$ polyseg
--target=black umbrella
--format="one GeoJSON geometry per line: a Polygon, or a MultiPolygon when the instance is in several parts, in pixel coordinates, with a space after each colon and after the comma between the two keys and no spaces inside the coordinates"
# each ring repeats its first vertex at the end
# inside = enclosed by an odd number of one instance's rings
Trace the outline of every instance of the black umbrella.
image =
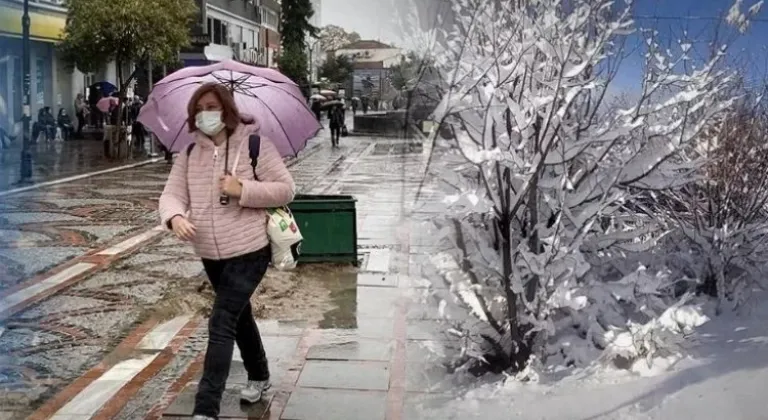
{"type": "Polygon", "coordinates": [[[338,100],[334,100],[323,103],[320,108],[324,110],[336,107],[344,107],[345,105],[342,101],[338,100]]]}

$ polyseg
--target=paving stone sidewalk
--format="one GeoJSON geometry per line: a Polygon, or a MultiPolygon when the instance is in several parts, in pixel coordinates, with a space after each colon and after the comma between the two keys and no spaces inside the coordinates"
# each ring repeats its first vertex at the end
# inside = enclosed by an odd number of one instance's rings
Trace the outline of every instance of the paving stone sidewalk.
{"type": "Polygon", "coordinates": [[[34,276],[75,257],[106,246],[157,224],[156,203],[167,176],[168,166],[164,164],[153,164],[122,171],[46,187],[0,198],[0,279],[0,296],[7,295],[11,289],[34,276]]]}
{"type": "MultiPolygon", "coordinates": [[[[246,380],[243,364],[236,353],[222,410],[222,418],[322,419],[427,419],[430,404],[455,397],[458,378],[448,374],[439,362],[442,356],[456,351],[456,344],[444,334],[434,299],[435,286],[420,279],[422,266],[430,251],[412,204],[422,180],[428,146],[418,147],[411,142],[357,137],[342,140],[342,150],[332,150],[325,142],[308,158],[297,162],[291,169],[303,193],[353,195],[357,198],[359,249],[364,261],[359,273],[339,274],[338,283],[343,286],[331,296],[338,305],[317,325],[299,319],[259,320],[276,384],[266,403],[243,407],[237,400],[237,390],[246,380]]],[[[8,396],[3,405],[8,418],[20,417],[43,400],[50,402],[30,418],[104,419],[189,418],[207,337],[204,320],[181,332],[149,362],[136,366],[128,350],[124,362],[134,366],[120,370],[120,380],[97,367],[116,363],[102,358],[117,342],[137,344],[141,340],[142,307],[151,307],[180,282],[197,281],[201,268],[188,247],[165,235],[134,254],[38,305],[14,316],[15,328],[0,337],[0,350],[9,355],[1,365],[7,395],[16,395],[18,402],[8,396]],[[60,391],[73,382],[81,386],[60,391]],[[134,376],[123,378],[130,369],[134,376]]],[[[418,209],[422,219],[441,208],[437,203],[418,209]]],[[[425,188],[421,201],[429,202],[430,188],[425,188]]]]}
{"type": "MultiPolygon", "coordinates": [[[[240,404],[236,394],[247,378],[241,359],[236,351],[220,418],[253,418],[299,420],[384,420],[429,418],[429,404],[455,398],[461,378],[447,373],[441,362],[444,356],[457,352],[457,343],[444,334],[436,302],[429,301],[435,286],[419,278],[420,266],[426,254],[425,239],[412,234],[420,229],[418,219],[407,217],[423,176],[426,152],[406,142],[378,140],[358,140],[367,146],[360,155],[350,154],[338,168],[316,184],[313,193],[352,194],[358,199],[359,250],[365,261],[359,273],[341,275],[338,281],[348,286],[337,297],[338,308],[317,326],[297,320],[261,321],[266,350],[271,362],[274,388],[264,403],[250,406],[240,404]]],[[[202,325],[187,344],[201,353],[185,368],[174,373],[181,377],[168,385],[169,370],[162,370],[130,401],[116,418],[190,418],[206,339],[206,329],[202,325]],[[166,390],[158,405],[156,394],[166,390]]],[[[429,198],[430,190],[426,188],[419,213],[439,211],[439,206],[429,198]]],[[[189,349],[179,352],[189,358],[189,349]]]]}
{"type": "MultiPolygon", "coordinates": [[[[187,245],[183,245],[168,235],[162,234],[144,245],[129,257],[106,264],[101,271],[79,280],[73,285],[3,320],[0,342],[0,419],[6,414],[24,419],[31,409],[50,397],[101,360],[112,347],[144,320],[147,310],[153,310],[168,292],[183,283],[196,282],[202,268],[187,245]]],[[[19,194],[13,204],[6,206],[0,215],[3,225],[6,240],[0,253],[3,267],[10,270],[1,277],[15,285],[37,272],[45,273],[49,267],[157,225],[156,204],[169,168],[166,164],[156,164],[19,194]]],[[[321,139],[296,161],[292,170],[301,192],[311,188],[350,154],[359,153],[368,146],[352,143],[339,150],[331,150],[330,143],[321,139]]]]}

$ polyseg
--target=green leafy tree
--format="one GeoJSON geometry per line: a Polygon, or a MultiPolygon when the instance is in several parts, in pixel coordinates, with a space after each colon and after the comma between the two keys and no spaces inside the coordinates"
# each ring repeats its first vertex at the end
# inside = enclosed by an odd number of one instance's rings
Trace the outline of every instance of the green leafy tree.
{"type": "Polygon", "coordinates": [[[319,70],[319,74],[320,78],[326,78],[331,82],[339,84],[345,84],[353,74],[354,70],[354,65],[350,59],[342,54],[332,59],[325,61],[319,70]]]}
{"type": "Polygon", "coordinates": [[[333,25],[326,25],[319,31],[320,47],[323,52],[334,51],[338,50],[347,45],[354,42],[360,41],[361,37],[357,32],[346,32],[346,30],[339,26],[333,25]]]}
{"type": "Polygon", "coordinates": [[[282,51],[277,60],[280,71],[285,75],[298,84],[305,95],[308,93],[307,62],[308,58],[306,52],[302,47],[290,45],[291,46],[284,46],[282,51]]]}
{"type": "Polygon", "coordinates": [[[84,72],[93,72],[105,64],[114,61],[117,66],[122,101],[125,92],[136,76],[135,70],[126,77],[122,71],[125,65],[129,63],[145,64],[151,61],[157,64],[170,64],[176,61],[179,50],[189,44],[189,35],[191,24],[198,10],[194,0],[67,0],[68,14],[62,41],[59,47],[65,58],[69,63],[84,72]]]}
{"type": "Polygon", "coordinates": [[[310,20],[315,13],[310,0],[283,0],[281,6],[281,16],[280,29],[283,50],[278,60],[278,64],[281,72],[301,86],[306,95],[309,91],[308,86],[308,58],[306,52],[306,37],[318,38],[319,29],[311,24],[310,20]]]}

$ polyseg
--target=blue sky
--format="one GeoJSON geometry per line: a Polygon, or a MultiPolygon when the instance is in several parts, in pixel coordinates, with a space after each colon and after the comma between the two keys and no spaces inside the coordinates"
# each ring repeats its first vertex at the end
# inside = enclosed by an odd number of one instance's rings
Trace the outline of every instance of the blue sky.
{"type": "MultiPolygon", "coordinates": [[[[689,40],[693,41],[696,52],[692,54],[694,59],[706,58],[709,48],[709,43],[713,36],[718,22],[711,20],[705,20],[697,18],[715,18],[727,12],[732,4],[732,0],[640,0],[635,3],[636,26],[657,29],[661,38],[667,41],[675,41],[684,36],[686,30],[689,40]],[[654,16],[679,19],[656,19],[646,18],[654,16]]],[[[763,78],[766,73],[766,59],[768,59],[768,22],[753,21],[746,33],[740,35],[730,26],[724,28],[722,34],[733,43],[729,47],[729,59],[736,60],[738,67],[746,70],[752,79],[763,78]]],[[[639,52],[627,58],[616,81],[621,88],[633,90],[639,84],[642,71],[642,56],[639,52]]],[[[766,4],[756,18],[768,20],[768,4],[766,4]]],[[[745,0],[743,10],[754,4],[754,0],[745,0]]],[[[634,38],[633,42],[640,42],[639,36],[634,38]]]]}
{"type": "MultiPolygon", "coordinates": [[[[734,0],[635,0],[634,6],[637,19],[637,26],[658,29],[662,38],[666,40],[677,40],[683,35],[682,30],[687,28],[689,37],[697,47],[699,59],[706,55],[707,46],[717,22],[710,20],[684,19],[688,17],[716,18],[727,12],[734,0]],[[683,18],[674,20],[663,19],[657,20],[642,18],[644,16],[655,16],[683,18]]],[[[394,23],[393,4],[403,0],[355,0],[355,7],[349,8],[350,0],[322,0],[322,24],[335,24],[358,32],[363,38],[376,39],[408,47],[407,42],[401,39],[402,34],[394,23]]],[[[729,51],[733,59],[739,60],[739,66],[747,69],[752,76],[762,78],[767,72],[766,61],[768,57],[768,0],[757,17],[767,22],[753,22],[747,33],[737,38],[729,51]]],[[[638,88],[642,71],[642,55],[638,52],[627,58],[623,64],[622,70],[613,87],[617,90],[633,90],[638,88]]],[[[750,7],[757,0],[744,0],[744,9],[750,7]]],[[[638,43],[641,39],[635,35],[633,42],[638,43]]],[[[729,34],[734,34],[733,28],[727,27],[729,34]]],[[[616,0],[617,4],[623,4],[623,0],[616,0]]],[[[429,0],[409,0],[419,2],[429,0]]]]}

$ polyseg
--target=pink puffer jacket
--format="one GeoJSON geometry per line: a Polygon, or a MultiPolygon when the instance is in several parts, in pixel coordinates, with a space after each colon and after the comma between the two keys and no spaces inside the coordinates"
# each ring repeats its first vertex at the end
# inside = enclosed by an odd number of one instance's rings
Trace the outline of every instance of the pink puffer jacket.
{"type": "Polygon", "coordinates": [[[188,157],[185,149],[177,157],[159,201],[159,211],[162,224],[167,227],[170,219],[177,215],[186,215],[189,210],[189,220],[196,228],[196,236],[193,242],[194,250],[201,258],[218,260],[231,258],[259,250],[269,244],[266,227],[267,215],[264,209],[286,205],[292,201],[295,193],[295,185],[292,177],[275,147],[268,139],[262,137],[260,152],[256,173],[258,181],[254,179],[248,148],[248,139],[251,134],[258,133],[258,123],[240,124],[229,140],[229,165],[231,170],[239,149],[240,155],[234,175],[243,183],[243,191],[241,199],[231,199],[228,205],[219,204],[220,195],[219,178],[224,172],[225,144],[217,147],[208,137],[198,132],[195,137],[196,144],[188,157]]]}

